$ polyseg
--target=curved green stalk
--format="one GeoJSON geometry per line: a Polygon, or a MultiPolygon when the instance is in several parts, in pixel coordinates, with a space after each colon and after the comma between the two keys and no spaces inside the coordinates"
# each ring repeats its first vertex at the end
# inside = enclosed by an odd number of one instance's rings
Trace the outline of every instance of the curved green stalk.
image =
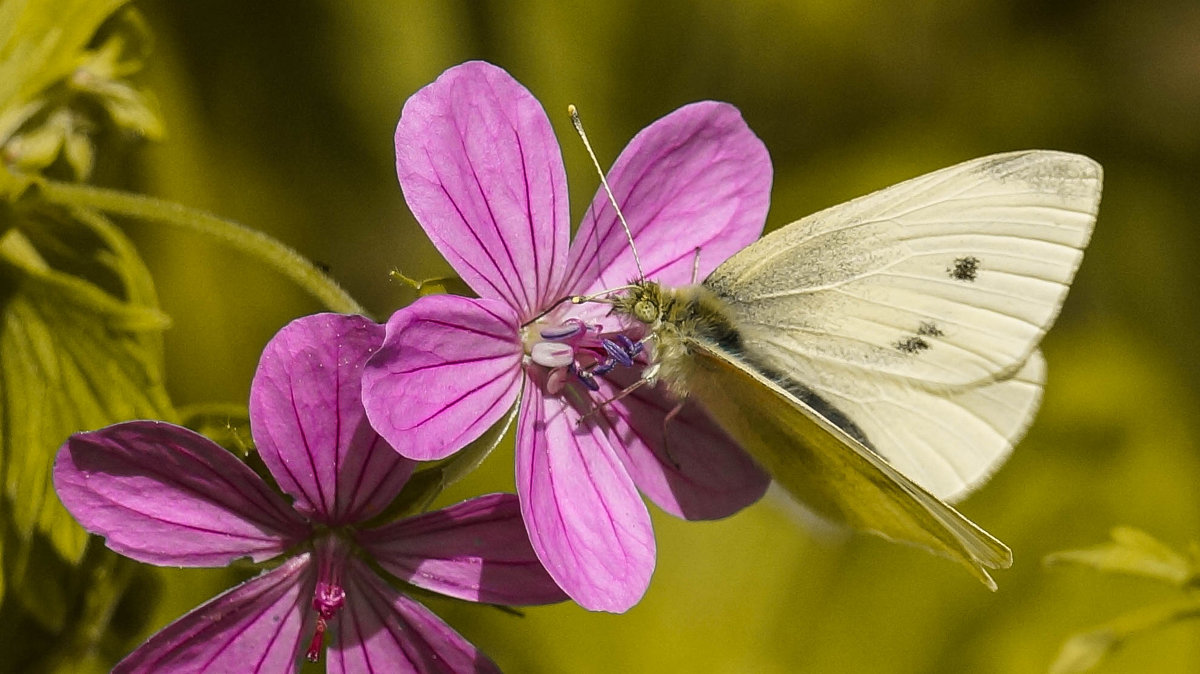
{"type": "Polygon", "coordinates": [[[165,200],[111,189],[39,179],[32,186],[46,201],[61,205],[94,209],[113,214],[137,218],[185,228],[216,239],[263,261],[313,295],[332,311],[367,315],[365,309],[329,277],[319,270],[314,264],[290,247],[258,231],[208,213],[165,200]]]}

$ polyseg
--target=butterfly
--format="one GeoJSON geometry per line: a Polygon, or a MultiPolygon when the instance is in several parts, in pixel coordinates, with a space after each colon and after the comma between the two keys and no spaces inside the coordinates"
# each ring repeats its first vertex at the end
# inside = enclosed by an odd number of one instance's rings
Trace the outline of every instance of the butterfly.
{"type": "Polygon", "coordinates": [[[1029,425],[1040,402],[1047,367],[1037,345],[1058,314],[1092,231],[1101,197],[1101,165],[1079,154],[1037,150],[985,156],[921,176],[805,217],[767,235],[729,258],[700,284],[674,289],[641,278],[611,300],[614,312],[642,325],[650,346],[644,382],[662,381],[676,396],[695,401],[799,502],[826,518],[903,543],[913,544],[961,563],[992,590],[997,586],[987,571],[1012,566],[1011,550],[949,505],[984,482],[1006,458],[1029,425]]]}

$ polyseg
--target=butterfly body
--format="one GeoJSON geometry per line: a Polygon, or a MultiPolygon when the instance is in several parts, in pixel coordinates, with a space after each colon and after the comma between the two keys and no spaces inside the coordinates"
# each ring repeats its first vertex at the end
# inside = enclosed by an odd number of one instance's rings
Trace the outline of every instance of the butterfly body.
{"type": "Polygon", "coordinates": [[[701,285],[670,289],[642,279],[614,301],[614,311],[642,324],[652,346],[647,378],[662,381],[675,395],[695,400],[797,499],[824,516],[961,561],[993,588],[985,569],[1011,565],[1009,549],[946,504],[978,486],[1001,464],[1030,423],[1040,400],[1046,366],[1036,346],[1058,313],[1091,232],[1099,202],[1101,177],[1100,165],[1081,155],[1031,150],[984,157],[928,174],[809,216],[763,237],[724,262],[701,285]]]}
{"type": "Polygon", "coordinates": [[[702,285],[668,288],[651,281],[635,281],[630,284],[630,291],[613,299],[615,312],[642,322],[653,336],[654,369],[646,377],[655,381],[661,379],[677,397],[686,397],[689,390],[690,356],[701,343],[737,354],[741,349],[740,335],[731,317],[729,308],[719,297],[702,285]]]}

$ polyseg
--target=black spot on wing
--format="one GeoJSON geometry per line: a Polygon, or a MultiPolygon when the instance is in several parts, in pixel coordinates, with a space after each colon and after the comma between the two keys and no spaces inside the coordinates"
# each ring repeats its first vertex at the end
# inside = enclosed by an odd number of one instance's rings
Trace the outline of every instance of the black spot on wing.
{"type": "Polygon", "coordinates": [[[967,282],[972,282],[976,280],[979,268],[980,260],[973,256],[955,258],[953,265],[947,268],[947,272],[952,279],[967,282]]]}
{"type": "Polygon", "coordinates": [[[906,354],[916,354],[928,349],[930,346],[926,340],[919,336],[911,336],[897,342],[894,346],[898,350],[906,354]]]}
{"type": "Polygon", "coordinates": [[[922,322],[917,331],[917,336],[940,337],[944,336],[944,333],[934,322],[922,322]]]}

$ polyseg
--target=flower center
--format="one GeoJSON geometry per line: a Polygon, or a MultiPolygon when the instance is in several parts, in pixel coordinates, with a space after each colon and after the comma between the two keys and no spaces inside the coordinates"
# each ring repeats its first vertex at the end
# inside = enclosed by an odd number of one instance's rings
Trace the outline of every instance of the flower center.
{"type": "Polygon", "coordinates": [[[568,318],[562,321],[546,323],[538,321],[525,327],[525,345],[528,362],[547,368],[546,392],[556,396],[572,381],[581,384],[590,391],[599,391],[598,377],[603,377],[619,366],[633,367],[637,356],[643,352],[644,346],[641,341],[636,341],[623,332],[603,334],[600,324],[588,324],[577,318],[568,318]]]}
{"type": "Polygon", "coordinates": [[[324,638],[330,622],[345,603],[345,593],[342,581],[344,568],[349,552],[347,544],[335,535],[328,535],[317,540],[315,553],[318,560],[317,580],[311,606],[317,614],[315,630],[306,652],[306,660],[317,663],[324,648],[324,638]]]}

